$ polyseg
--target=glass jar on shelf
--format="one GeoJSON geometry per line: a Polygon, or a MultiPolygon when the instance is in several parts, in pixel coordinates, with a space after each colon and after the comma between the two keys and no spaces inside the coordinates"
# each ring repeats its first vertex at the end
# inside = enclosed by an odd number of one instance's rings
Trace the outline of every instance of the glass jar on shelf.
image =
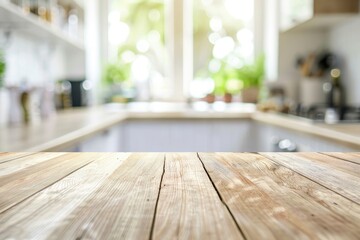
{"type": "Polygon", "coordinates": [[[64,31],[66,19],[66,11],[64,7],[60,4],[59,4],[57,0],[50,0],[50,20],[53,25],[58,28],[64,31]]]}
{"type": "Polygon", "coordinates": [[[20,7],[22,8],[23,12],[27,14],[30,13],[30,0],[20,0],[22,1],[18,1],[20,7]]]}
{"type": "Polygon", "coordinates": [[[48,1],[46,0],[38,0],[38,15],[42,20],[47,21],[48,4],[48,1]]]}
{"type": "Polygon", "coordinates": [[[71,7],[68,13],[68,17],[67,22],[68,33],[71,37],[78,38],[79,36],[79,16],[77,8],[71,7]]]}
{"type": "Polygon", "coordinates": [[[46,21],[49,21],[47,22],[52,23],[53,21],[54,8],[56,8],[57,2],[57,1],[50,0],[46,0],[47,11],[46,12],[45,17],[46,21]]]}

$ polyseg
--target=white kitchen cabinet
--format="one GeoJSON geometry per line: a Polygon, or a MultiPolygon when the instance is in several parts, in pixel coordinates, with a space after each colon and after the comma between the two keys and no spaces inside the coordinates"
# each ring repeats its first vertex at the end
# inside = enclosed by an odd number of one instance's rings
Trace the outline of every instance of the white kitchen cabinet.
{"type": "Polygon", "coordinates": [[[83,142],[69,151],[94,152],[199,152],[267,152],[280,151],[276,147],[276,143],[282,140],[287,140],[296,145],[297,151],[318,152],[316,151],[329,152],[348,152],[356,150],[326,139],[303,133],[250,120],[240,119],[176,119],[131,119],[120,123],[120,124],[93,136],[83,142]]]}
{"type": "Polygon", "coordinates": [[[270,151],[268,152],[277,151],[276,145],[279,141],[286,140],[296,145],[297,151],[308,152],[352,152],[356,150],[336,142],[328,140],[324,138],[319,137],[283,128],[261,123],[253,123],[257,125],[255,126],[258,142],[258,151],[270,151]]]}
{"type": "Polygon", "coordinates": [[[121,151],[122,131],[122,125],[118,125],[111,128],[95,135],[79,144],[76,149],[76,151],[85,152],[117,152],[121,151]]]}
{"type": "Polygon", "coordinates": [[[280,25],[281,32],[300,30],[317,29],[332,27],[353,17],[359,12],[359,0],[341,0],[343,1],[335,0],[281,0],[280,5],[281,12],[280,25]]]}
{"type": "Polygon", "coordinates": [[[236,120],[228,121],[225,120],[221,121],[213,121],[211,127],[211,142],[209,146],[209,151],[224,152],[252,152],[257,151],[258,147],[258,140],[256,136],[253,121],[249,120],[236,120]]]}
{"type": "Polygon", "coordinates": [[[198,151],[210,152],[217,151],[232,151],[236,152],[247,151],[256,151],[256,141],[253,136],[252,125],[250,121],[246,120],[208,120],[202,119],[178,120],[172,119],[162,120],[131,120],[124,123],[122,135],[123,140],[122,145],[122,151],[131,152],[157,151],[164,152],[171,152],[175,151],[179,152],[198,151]]]}

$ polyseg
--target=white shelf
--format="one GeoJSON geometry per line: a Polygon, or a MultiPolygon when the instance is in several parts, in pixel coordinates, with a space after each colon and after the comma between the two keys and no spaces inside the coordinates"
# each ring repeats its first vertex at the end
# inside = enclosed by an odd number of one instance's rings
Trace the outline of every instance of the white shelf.
{"type": "Polygon", "coordinates": [[[70,4],[74,5],[75,7],[79,9],[84,10],[84,0],[60,0],[61,3],[70,4]]]}
{"type": "Polygon", "coordinates": [[[326,30],[360,16],[357,14],[320,14],[315,16],[310,19],[303,22],[287,28],[282,30],[281,33],[292,33],[305,31],[318,30],[326,30]]]}
{"type": "Polygon", "coordinates": [[[79,40],[69,36],[62,30],[41,19],[34,15],[30,14],[26,14],[17,6],[11,3],[5,2],[0,2],[0,29],[7,29],[25,32],[34,36],[38,37],[43,40],[47,40],[47,41],[65,46],[73,50],[84,51],[84,44],[79,40]]]}

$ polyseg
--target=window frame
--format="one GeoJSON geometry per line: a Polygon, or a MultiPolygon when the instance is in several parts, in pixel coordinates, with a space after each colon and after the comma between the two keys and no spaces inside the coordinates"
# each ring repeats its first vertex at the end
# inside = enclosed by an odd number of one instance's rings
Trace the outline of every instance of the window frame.
{"type": "MultiPolygon", "coordinates": [[[[167,101],[185,102],[190,96],[190,84],[194,77],[193,68],[193,9],[192,0],[165,0],[165,27],[166,45],[169,61],[165,78],[170,81],[171,91],[170,97],[167,101]]],[[[254,36],[255,56],[265,52],[269,47],[264,45],[264,39],[270,30],[265,31],[265,22],[268,20],[266,7],[268,7],[267,0],[254,0],[254,36]]],[[[107,36],[108,26],[107,17],[109,12],[108,1],[98,1],[99,6],[98,10],[101,37],[100,42],[100,62],[101,70],[108,62],[108,40],[107,36]]],[[[272,65],[267,67],[277,69],[277,61],[273,62],[276,56],[271,58],[272,65]]],[[[277,0],[272,0],[276,5],[277,0]]],[[[274,55],[274,50],[271,54],[274,55]]],[[[276,76],[271,77],[276,79],[276,76]]]]}

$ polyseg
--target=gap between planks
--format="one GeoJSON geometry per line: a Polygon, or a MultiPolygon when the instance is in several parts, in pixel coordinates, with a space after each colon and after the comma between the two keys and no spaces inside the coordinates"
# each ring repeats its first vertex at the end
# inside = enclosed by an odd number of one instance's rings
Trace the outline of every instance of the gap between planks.
{"type": "Polygon", "coordinates": [[[352,157],[357,157],[359,155],[359,161],[358,161],[347,159],[343,156],[341,156],[345,153],[340,153],[342,155],[339,155],[339,153],[334,153],[329,152],[329,153],[324,152],[320,152],[318,153],[326,156],[331,157],[332,157],[336,159],[348,162],[355,164],[356,164],[360,165],[360,156],[359,154],[355,153],[348,153],[355,156],[352,157]]]}
{"type": "Polygon", "coordinates": [[[358,222],[359,210],[358,206],[354,203],[312,181],[279,164],[272,161],[265,157],[253,154],[212,154],[200,153],[204,163],[219,190],[248,238],[255,239],[275,239],[291,238],[297,236],[310,237],[314,234],[320,239],[326,239],[333,233],[342,235],[343,229],[340,224],[344,221],[350,224],[349,235],[355,236],[359,234],[358,222]],[[352,206],[357,214],[352,215],[352,206]],[[340,201],[340,205],[332,201],[340,201]],[[331,222],[323,220],[323,216],[331,222]],[[332,226],[334,230],[327,229],[332,226]],[[342,207],[345,202],[347,207],[342,207]],[[333,220],[343,219],[338,222],[333,220]]]}
{"type": "Polygon", "coordinates": [[[244,239],[245,240],[247,239],[243,231],[240,226],[236,220],[236,219],[229,207],[226,203],[221,196],[221,195],[214,182],[207,170],[199,154],[199,152],[196,153],[198,158],[201,163],[204,170],[210,181],[218,196],[223,205],[225,206],[230,215],[232,219],[235,223],[239,231],[244,239]]]}
{"type": "MultiPolygon", "coordinates": [[[[35,191],[20,199],[15,203],[0,210],[0,214],[2,214],[6,212],[10,209],[11,209],[21,203],[35,195],[47,188],[51,186],[65,178],[70,175],[82,168],[88,165],[94,161],[94,159],[85,163],[80,165],[81,166],[76,167],[72,170],[58,179],[35,191]]],[[[53,157],[55,158],[49,158],[49,160],[51,160],[56,158],[58,157],[53,157]]],[[[63,157],[67,155],[65,154],[66,155],[58,156],[59,157],[63,157]]]]}
{"type": "MultiPolygon", "coordinates": [[[[2,156],[0,154],[0,164],[6,163],[11,161],[20,159],[26,157],[36,154],[37,153],[29,153],[31,152],[27,153],[20,154],[20,156],[18,156],[14,153],[7,153],[9,154],[14,154],[15,156],[8,158],[4,157],[5,159],[6,160],[1,160],[2,156]]],[[[7,152],[5,152],[6,155],[7,152]]]]}
{"type": "Polygon", "coordinates": [[[318,181],[317,181],[303,173],[301,172],[303,171],[298,171],[297,169],[289,167],[285,164],[280,161],[276,161],[266,155],[263,155],[263,153],[256,153],[256,152],[253,154],[257,154],[273,162],[273,163],[281,165],[281,166],[290,170],[313,182],[325,188],[334,193],[339,195],[344,198],[358,205],[360,205],[360,203],[349,197],[332,189],[332,188],[323,184],[318,181]]]}
{"type": "Polygon", "coordinates": [[[208,235],[208,239],[244,239],[228,209],[221,200],[206,172],[197,154],[192,153],[168,153],[166,157],[165,172],[160,195],[154,230],[153,239],[201,239],[208,235]]]}
{"type": "Polygon", "coordinates": [[[162,173],[159,185],[158,195],[157,197],[155,206],[153,219],[151,227],[149,239],[152,240],[153,238],[153,236],[155,225],[157,211],[160,197],[161,188],[163,181],[163,180],[165,173],[166,156],[166,154],[164,154],[163,168],[163,172],[162,173]]]}
{"type": "Polygon", "coordinates": [[[76,236],[84,239],[93,238],[95,233],[99,238],[104,239],[110,238],[115,239],[124,238],[129,239],[150,238],[151,226],[159,188],[159,183],[161,179],[164,156],[162,153],[137,153],[129,156],[124,163],[113,172],[106,179],[96,191],[86,197],[83,201],[68,217],[65,224],[60,225],[52,231],[51,235],[54,235],[49,239],[57,239],[72,238],[76,236]],[[84,233],[84,228],[87,229],[84,233]]]}
{"type": "Polygon", "coordinates": [[[19,201],[15,204],[6,209],[2,212],[0,212],[0,214],[2,214],[13,208],[19,204],[25,201],[35,195],[53,185],[70,175],[77,171],[93,162],[92,160],[91,162],[87,163],[84,165],[76,169],[75,169],[71,172],[54,182],[39,190],[19,201]]]}

